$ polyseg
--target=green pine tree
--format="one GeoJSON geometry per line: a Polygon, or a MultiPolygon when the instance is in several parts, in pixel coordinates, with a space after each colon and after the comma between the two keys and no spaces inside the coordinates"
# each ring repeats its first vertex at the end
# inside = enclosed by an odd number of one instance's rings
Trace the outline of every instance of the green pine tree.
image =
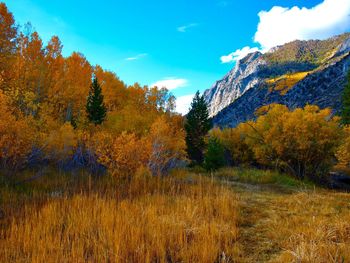
{"type": "Polygon", "coordinates": [[[350,70],[347,77],[347,82],[343,93],[342,100],[342,109],[341,113],[342,123],[345,125],[349,125],[350,123],[350,70]]]}
{"type": "Polygon", "coordinates": [[[215,137],[213,137],[209,139],[207,152],[206,152],[204,160],[204,166],[207,171],[214,171],[224,166],[226,162],[225,161],[225,149],[218,139],[215,137]]]}
{"type": "Polygon", "coordinates": [[[94,78],[92,84],[91,83],[89,94],[87,99],[86,110],[88,118],[90,122],[95,124],[96,125],[102,124],[106,117],[106,113],[107,111],[103,101],[103,97],[102,90],[98,82],[97,78],[94,78]]]}
{"type": "Polygon", "coordinates": [[[198,90],[191,104],[191,108],[189,112],[186,117],[185,129],[186,131],[186,136],[187,152],[190,159],[196,164],[202,164],[204,159],[203,153],[206,147],[205,138],[208,132],[212,127],[211,119],[210,121],[209,117],[208,108],[203,96],[201,96],[198,90]]]}

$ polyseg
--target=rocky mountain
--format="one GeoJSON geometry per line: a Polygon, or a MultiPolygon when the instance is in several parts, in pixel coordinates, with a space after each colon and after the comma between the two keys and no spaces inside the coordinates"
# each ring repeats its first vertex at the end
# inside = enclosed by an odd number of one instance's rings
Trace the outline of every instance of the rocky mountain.
{"type": "Polygon", "coordinates": [[[223,127],[227,126],[233,127],[242,122],[255,118],[254,112],[262,106],[274,103],[286,104],[291,109],[309,104],[315,104],[322,108],[331,107],[336,112],[340,110],[341,104],[341,96],[344,86],[347,73],[350,68],[350,33],[348,33],[325,40],[295,41],[275,48],[264,54],[258,52],[252,53],[236,63],[235,67],[221,80],[217,81],[212,87],[204,92],[204,96],[209,106],[209,111],[215,125],[223,127]]]}

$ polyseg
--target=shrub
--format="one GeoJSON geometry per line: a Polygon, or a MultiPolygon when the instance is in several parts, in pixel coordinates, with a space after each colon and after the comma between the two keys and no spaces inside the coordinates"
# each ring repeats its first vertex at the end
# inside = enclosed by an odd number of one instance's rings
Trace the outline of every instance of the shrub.
{"type": "Polygon", "coordinates": [[[208,148],[204,158],[204,166],[206,170],[211,171],[216,170],[224,166],[225,164],[225,150],[223,146],[220,142],[216,137],[211,137],[210,139],[209,137],[208,148]]]}
{"type": "Polygon", "coordinates": [[[78,144],[78,137],[73,128],[71,124],[67,122],[61,126],[58,130],[52,130],[44,141],[44,151],[48,159],[53,162],[63,162],[71,159],[78,144]]]}
{"type": "Polygon", "coordinates": [[[148,140],[144,138],[139,139],[136,135],[131,133],[129,134],[125,132],[116,137],[111,134],[106,132],[100,132],[91,138],[93,150],[95,153],[100,163],[110,169],[112,174],[122,176],[129,176],[135,173],[138,168],[142,166],[147,166],[150,154],[150,150],[151,146],[148,140]]]}

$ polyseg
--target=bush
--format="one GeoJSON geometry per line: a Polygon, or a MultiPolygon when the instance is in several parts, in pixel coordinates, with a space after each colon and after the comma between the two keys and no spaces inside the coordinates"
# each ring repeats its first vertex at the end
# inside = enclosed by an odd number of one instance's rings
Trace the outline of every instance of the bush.
{"type": "Polygon", "coordinates": [[[92,151],[95,152],[99,162],[110,170],[113,175],[124,176],[129,176],[135,173],[139,167],[143,166],[146,167],[149,159],[151,146],[149,141],[145,138],[140,139],[134,134],[123,133],[118,136],[113,136],[112,134],[105,132],[100,132],[90,139],[94,141],[91,143],[93,148],[92,151]]]}
{"type": "Polygon", "coordinates": [[[206,170],[211,171],[216,170],[224,166],[225,164],[225,150],[223,146],[220,142],[216,137],[212,137],[209,139],[207,151],[204,158],[204,166],[206,170]]]}
{"type": "Polygon", "coordinates": [[[52,130],[44,141],[44,151],[48,159],[52,162],[58,163],[66,161],[71,159],[78,145],[78,139],[77,135],[74,130],[74,129],[70,123],[65,123],[57,130],[52,130]]]}

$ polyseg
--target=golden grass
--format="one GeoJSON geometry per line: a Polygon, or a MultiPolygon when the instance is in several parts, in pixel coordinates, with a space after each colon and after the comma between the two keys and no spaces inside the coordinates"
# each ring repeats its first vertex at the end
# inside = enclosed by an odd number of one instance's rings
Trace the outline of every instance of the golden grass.
{"type": "Polygon", "coordinates": [[[283,251],[272,262],[350,262],[350,194],[322,193],[311,192],[295,194],[288,198],[278,197],[275,204],[287,210],[280,214],[278,213],[273,214],[270,219],[269,224],[273,231],[269,231],[269,237],[277,242],[283,251]]]}
{"type": "Polygon", "coordinates": [[[299,73],[287,74],[283,75],[279,77],[266,80],[266,82],[269,86],[271,90],[277,91],[281,91],[280,92],[281,95],[285,95],[292,87],[307,76],[309,72],[297,72],[299,73]]]}
{"type": "Polygon", "coordinates": [[[239,242],[242,248],[242,256],[239,262],[306,262],[311,263],[350,262],[350,194],[340,193],[324,190],[298,190],[297,192],[278,189],[271,187],[248,189],[238,185],[240,194],[240,200],[239,204],[241,212],[239,219],[239,242]]]}
{"type": "Polygon", "coordinates": [[[14,216],[4,229],[0,233],[0,258],[2,262],[213,262],[221,260],[232,261],[240,252],[236,245],[237,233],[236,223],[237,219],[237,200],[235,194],[227,188],[217,185],[209,180],[194,176],[188,176],[180,173],[180,175],[162,179],[155,178],[142,174],[130,181],[109,182],[109,188],[93,189],[71,192],[67,188],[63,194],[55,193],[26,200],[22,208],[24,212],[19,216],[14,216]]]}
{"type": "Polygon", "coordinates": [[[109,177],[96,178],[85,175],[77,176],[52,175],[30,183],[25,187],[4,186],[0,188],[1,208],[6,216],[0,219],[0,262],[311,262],[350,262],[350,194],[333,192],[295,183],[288,178],[276,179],[279,173],[247,169],[223,169],[210,178],[187,171],[176,171],[172,176],[165,178],[153,178],[145,170],[141,170],[131,179],[117,179],[109,177]]]}

